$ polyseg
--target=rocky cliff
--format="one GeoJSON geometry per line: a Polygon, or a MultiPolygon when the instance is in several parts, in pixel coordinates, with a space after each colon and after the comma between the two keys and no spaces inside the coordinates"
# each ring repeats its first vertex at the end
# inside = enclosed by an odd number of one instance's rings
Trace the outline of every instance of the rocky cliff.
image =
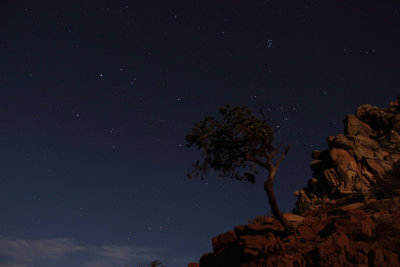
{"type": "Polygon", "coordinates": [[[250,267],[273,266],[400,266],[400,104],[399,98],[387,108],[379,108],[369,105],[364,105],[357,108],[355,115],[347,115],[344,121],[345,127],[344,134],[327,137],[328,149],[323,151],[314,151],[311,156],[315,159],[311,164],[313,175],[306,188],[295,193],[299,198],[292,213],[283,214],[294,226],[294,232],[287,233],[275,218],[267,217],[258,217],[251,223],[237,227],[233,230],[212,238],[213,251],[202,256],[199,263],[191,263],[189,267],[250,267]]]}
{"type": "Polygon", "coordinates": [[[390,190],[398,190],[400,185],[399,179],[391,179],[399,169],[400,157],[400,107],[397,99],[387,108],[380,108],[369,105],[362,105],[356,109],[355,115],[351,114],[347,115],[344,121],[345,133],[327,137],[328,149],[323,151],[313,151],[312,156],[315,160],[310,164],[314,175],[309,181],[307,187],[294,193],[299,197],[293,213],[299,214],[327,202],[355,194],[361,194],[366,198],[374,197],[378,194],[390,190]]]}

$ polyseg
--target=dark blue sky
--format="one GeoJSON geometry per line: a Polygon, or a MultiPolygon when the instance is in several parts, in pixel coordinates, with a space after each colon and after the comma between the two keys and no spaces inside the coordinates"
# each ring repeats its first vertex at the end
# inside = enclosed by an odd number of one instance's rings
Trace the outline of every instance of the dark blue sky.
{"type": "Polygon", "coordinates": [[[325,138],[343,131],[342,121],[346,113],[352,113],[357,106],[366,103],[384,107],[400,93],[400,3],[396,1],[206,1],[52,1],[48,0],[36,1],[1,1],[0,13],[0,266],[135,266],[159,257],[168,267],[183,267],[211,249],[211,238],[257,215],[270,214],[267,199],[262,187],[262,172],[256,185],[221,179],[213,174],[204,182],[186,178],[192,162],[200,157],[199,152],[185,148],[184,137],[194,123],[207,115],[216,114],[219,106],[226,104],[245,104],[252,108],[261,103],[270,108],[277,132],[277,138],[291,144],[292,148],[278,172],[274,189],[282,211],[289,212],[294,206],[294,191],[304,187],[311,176],[309,167],[311,150],[325,148],[325,138]]]}

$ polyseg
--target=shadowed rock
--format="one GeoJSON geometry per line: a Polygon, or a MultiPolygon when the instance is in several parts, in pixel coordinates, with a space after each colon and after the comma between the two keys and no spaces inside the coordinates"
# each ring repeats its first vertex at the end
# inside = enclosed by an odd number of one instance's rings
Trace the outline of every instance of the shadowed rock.
{"type": "Polygon", "coordinates": [[[204,254],[200,259],[200,265],[189,265],[189,267],[239,267],[294,266],[400,266],[400,192],[400,111],[399,100],[390,103],[390,108],[382,109],[369,105],[363,105],[356,110],[356,115],[348,115],[345,120],[345,133],[327,137],[328,149],[311,153],[314,160],[311,164],[313,175],[304,189],[294,192],[299,197],[293,213],[286,213],[282,216],[295,227],[293,232],[287,232],[274,217],[258,217],[249,224],[237,226],[233,230],[212,238],[213,252],[204,254]]]}
{"type": "MultiPolygon", "coordinates": [[[[256,223],[236,227],[234,231],[230,231],[213,238],[214,252],[205,254],[201,257],[199,267],[235,267],[294,266],[400,266],[400,226],[398,222],[400,218],[400,197],[384,199],[371,199],[365,202],[350,203],[355,199],[343,199],[333,204],[328,204],[304,213],[304,217],[291,214],[285,214],[288,218],[292,216],[297,223],[295,232],[288,234],[282,230],[274,229],[274,223],[268,224],[256,223]]],[[[273,221],[272,217],[265,217],[266,220],[273,221]]]]}
{"type": "Polygon", "coordinates": [[[393,171],[396,164],[400,163],[400,109],[397,99],[387,108],[380,108],[370,105],[363,105],[356,109],[356,115],[349,114],[344,121],[345,127],[345,133],[327,137],[328,149],[323,151],[314,151],[312,155],[315,160],[311,164],[313,175],[306,188],[295,192],[298,199],[293,213],[301,214],[308,210],[353,194],[361,194],[364,198],[374,197],[379,186],[385,184],[397,184],[390,189],[396,191],[398,182],[400,178],[390,175],[393,171]]]}

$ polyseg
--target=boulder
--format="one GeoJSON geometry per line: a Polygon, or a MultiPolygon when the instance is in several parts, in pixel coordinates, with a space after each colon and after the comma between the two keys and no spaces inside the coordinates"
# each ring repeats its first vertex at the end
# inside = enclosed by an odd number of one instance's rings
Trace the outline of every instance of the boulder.
{"type": "Polygon", "coordinates": [[[390,103],[390,108],[379,108],[368,104],[357,107],[355,115],[349,114],[344,121],[345,127],[345,133],[327,137],[328,150],[321,151],[316,150],[311,154],[314,159],[310,165],[313,175],[304,189],[294,192],[298,199],[293,213],[300,215],[310,209],[320,206],[333,200],[339,199],[349,195],[361,195],[365,197],[375,197],[378,193],[380,197],[387,193],[400,191],[400,178],[393,178],[400,164],[400,111],[398,100],[390,103]],[[391,185],[389,190],[382,190],[384,184],[391,185]]]}
{"type": "Polygon", "coordinates": [[[368,138],[371,136],[375,136],[376,134],[371,127],[367,124],[358,119],[355,115],[350,114],[349,113],[344,121],[345,127],[345,133],[346,135],[359,136],[363,136],[368,138]]]}
{"type": "MultiPolygon", "coordinates": [[[[285,214],[285,218],[290,218],[298,223],[294,232],[288,233],[281,231],[255,232],[255,224],[243,225],[242,229],[254,229],[249,232],[243,231],[236,232],[229,231],[212,239],[214,243],[219,243],[218,251],[205,254],[201,257],[199,266],[192,263],[188,267],[236,267],[293,266],[400,266],[400,226],[398,222],[400,218],[400,196],[382,199],[369,199],[366,203],[359,202],[351,203],[349,198],[338,201],[330,206],[322,206],[308,212],[304,218],[289,214],[285,214]]],[[[267,221],[276,221],[270,217],[265,217],[267,221]]]]}
{"type": "Polygon", "coordinates": [[[395,114],[389,109],[381,109],[377,107],[367,104],[361,106],[357,108],[356,113],[357,118],[363,122],[369,125],[372,129],[377,130],[381,130],[386,131],[391,128],[392,128],[392,124],[393,118],[395,114]]]}
{"type": "Polygon", "coordinates": [[[233,231],[229,231],[227,232],[217,236],[212,239],[212,243],[214,251],[214,252],[218,252],[221,248],[225,247],[234,242],[237,238],[236,233],[233,231]]]}
{"type": "Polygon", "coordinates": [[[287,233],[277,219],[259,216],[247,224],[236,226],[234,231],[229,231],[212,238],[213,252],[204,254],[200,259],[200,263],[190,263],[188,267],[230,267],[303,266],[400,266],[400,192],[400,97],[387,108],[382,109],[371,105],[363,105],[356,109],[356,115],[346,115],[344,134],[327,137],[328,150],[313,150],[311,168],[314,174],[304,189],[294,192],[298,199],[292,213],[284,213],[283,216],[295,229],[287,233]]]}

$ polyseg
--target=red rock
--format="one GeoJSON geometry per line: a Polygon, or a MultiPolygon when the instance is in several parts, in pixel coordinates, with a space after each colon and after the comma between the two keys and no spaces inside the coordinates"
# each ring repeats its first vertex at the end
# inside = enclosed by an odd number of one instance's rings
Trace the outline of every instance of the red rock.
{"type": "Polygon", "coordinates": [[[303,223],[304,219],[304,218],[305,217],[301,216],[291,213],[284,213],[283,216],[286,220],[293,224],[297,225],[303,223]]]}
{"type": "Polygon", "coordinates": [[[259,224],[261,223],[237,226],[235,227],[235,231],[237,235],[251,235],[262,234],[267,233],[273,231],[281,231],[283,230],[282,226],[278,221],[274,219],[273,223],[269,224],[259,224]]]}
{"type": "Polygon", "coordinates": [[[356,114],[357,118],[371,126],[371,128],[375,129],[379,129],[386,130],[390,128],[391,128],[392,124],[393,114],[384,109],[380,109],[377,107],[370,105],[366,104],[368,105],[363,105],[358,108],[357,107],[356,114]]]}
{"type": "Polygon", "coordinates": [[[305,216],[303,221],[304,225],[308,225],[309,226],[314,222],[315,218],[315,216],[307,215],[309,216],[305,216]]]}
{"type": "Polygon", "coordinates": [[[315,238],[316,236],[315,232],[309,227],[302,225],[303,226],[299,226],[297,230],[298,231],[300,236],[305,239],[307,240],[311,240],[315,238]]]}
{"type": "Polygon", "coordinates": [[[370,266],[400,266],[399,263],[399,258],[398,254],[395,253],[381,248],[375,248],[377,249],[373,249],[368,252],[368,262],[370,266]]]}
{"type": "Polygon", "coordinates": [[[328,217],[328,214],[326,213],[322,213],[320,216],[321,221],[323,222],[327,221],[328,217]]]}
{"type": "Polygon", "coordinates": [[[318,220],[317,220],[313,222],[311,227],[314,233],[318,234],[320,231],[324,229],[326,224],[325,224],[318,220]]]}
{"type": "MultiPolygon", "coordinates": [[[[333,162],[336,166],[336,170],[342,180],[344,180],[349,184],[348,180],[354,180],[354,179],[358,174],[358,167],[356,162],[354,159],[346,150],[338,148],[333,148],[330,152],[331,157],[333,162]]],[[[346,186],[342,186],[343,189],[346,186]]]]}
{"type": "Polygon", "coordinates": [[[189,262],[188,267],[200,267],[200,264],[198,263],[190,263],[189,262]]]}
{"type": "MultiPolygon", "coordinates": [[[[325,150],[330,156],[321,158],[322,152],[318,151],[314,151],[312,157],[318,160],[311,163],[311,168],[313,171],[313,176],[306,188],[295,192],[298,199],[296,206],[293,212],[300,215],[309,209],[313,209],[345,195],[358,194],[362,193],[365,196],[371,196],[374,194],[385,194],[386,190],[377,191],[379,188],[374,185],[378,182],[388,178],[387,174],[391,173],[396,164],[400,159],[400,135],[399,130],[400,120],[399,105],[381,109],[370,105],[362,105],[356,111],[356,116],[352,115],[348,115],[345,121],[345,133],[334,136],[327,137],[329,149],[325,150]],[[375,134],[379,131],[379,135],[375,134]]],[[[397,186],[399,189],[393,189],[392,191],[400,193],[400,182],[397,186]]]]}
{"type": "Polygon", "coordinates": [[[262,224],[271,224],[276,222],[276,219],[272,217],[265,217],[261,219],[260,222],[262,224]]]}
{"type": "Polygon", "coordinates": [[[236,227],[234,232],[230,231],[214,238],[213,243],[214,252],[203,255],[200,260],[200,265],[193,265],[188,267],[233,267],[301,266],[400,266],[400,195],[400,181],[394,180],[400,159],[400,136],[393,122],[400,120],[399,106],[397,102],[389,108],[381,109],[366,104],[357,109],[356,116],[348,115],[345,134],[341,134],[327,138],[329,149],[321,152],[317,151],[313,152],[313,158],[318,159],[313,164],[313,176],[304,189],[297,191],[298,200],[294,211],[297,215],[286,213],[282,215],[295,227],[295,232],[287,233],[276,219],[270,217],[258,218],[256,223],[236,227]]]}
{"type": "Polygon", "coordinates": [[[314,150],[312,153],[312,158],[314,159],[321,160],[325,160],[329,159],[329,151],[325,150],[324,151],[314,150]]]}
{"type": "Polygon", "coordinates": [[[366,161],[369,167],[372,171],[374,173],[380,177],[381,178],[383,178],[385,173],[391,171],[392,167],[391,168],[390,163],[383,160],[376,159],[372,158],[367,158],[366,161]]]}
{"type": "Polygon", "coordinates": [[[364,204],[365,206],[365,203],[357,202],[359,203],[354,203],[340,207],[341,210],[346,211],[353,210],[363,206],[364,204]]]}
{"type": "Polygon", "coordinates": [[[247,248],[249,248],[253,250],[261,251],[265,250],[267,242],[267,238],[263,235],[243,235],[245,236],[240,236],[239,240],[239,244],[243,245],[247,248]]]}
{"type": "Polygon", "coordinates": [[[316,171],[322,169],[327,165],[325,161],[319,160],[315,160],[311,162],[310,166],[311,170],[316,171]]]}
{"type": "Polygon", "coordinates": [[[396,253],[386,250],[385,250],[383,254],[384,258],[384,264],[389,265],[396,266],[400,266],[399,257],[396,253]]]}
{"type": "Polygon", "coordinates": [[[245,248],[244,250],[244,254],[247,255],[254,257],[258,256],[259,255],[259,251],[251,249],[252,248],[245,248]]]}
{"type": "Polygon", "coordinates": [[[360,231],[361,235],[365,237],[366,238],[371,238],[373,235],[373,231],[375,228],[376,227],[374,222],[373,221],[370,217],[367,217],[361,221],[360,224],[360,231]]]}
{"type": "Polygon", "coordinates": [[[354,249],[351,247],[346,247],[346,255],[347,259],[351,262],[357,262],[358,266],[363,265],[361,264],[366,264],[368,263],[368,259],[367,255],[363,250],[359,249],[354,249]]]}
{"type": "Polygon", "coordinates": [[[353,150],[355,145],[354,142],[350,136],[347,136],[343,134],[339,134],[335,136],[331,136],[327,138],[327,142],[330,148],[339,148],[347,150],[353,150]]]}
{"type": "Polygon", "coordinates": [[[215,264],[215,258],[216,258],[214,254],[212,253],[206,253],[200,258],[200,262],[199,263],[201,267],[207,266],[210,267],[216,267],[215,264]]]}
{"type": "Polygon", "coordinates": [[[339,188],[339,176],[337,173],[336,169],[332,168],[331,168],[323,170],[323,173],[326,178],[327,182],[328,185],[334,188],[334,190],[338,190],[339,188]]]}
{"type": "Polygon", "coordinates": [[[393,118],[393,130],[397,131],[397,133],[400,133],[400,113],[397,113],[393,118]]]}
{"type": "Polygon", "coordinates": [[[212,243],[214,251],[215,252],[219,251],[222,248],[226,246],[231,243],[235,242],[235,241],[237,238],[237,236],[235,232],[233,231],[229,231],[217,236],[212,239],[212,243]]]}
{"type": "Polygon", "coordinates": [[[350,135],[358,136],[359,135],[369,137],[375,134],[372,128],[367,124],[361,121],[355,116],[351,114],[348,114],[344,122],[345,126],[345,134],[350,135]]]}
{"type": "Polygon", "coordinates": [[[264,232],[266,230],[270,229],[271,225],[268,224],[268,225],[261,224],[257,223],[253,224],[250,224],[246,225],[246,229],[247,231],[256,233],[259,232],[264,232]]]}
{"type": "Polygon", "coordinates": [[[265,243],[264,247],[266,251],[270,251],[270,252],[274,251],[275,248],[279,241],[278,240],[272,233],[269,233],[265,235],[265,243]]]}
{"type": "Polygon", "coordinates": [[[332,236],[332,238],[334,238],[336,245],[340,247],[341,248],[343,248],[349,245],[350,244],[350,240],[345,233],[338,233],[332,236]]]}

